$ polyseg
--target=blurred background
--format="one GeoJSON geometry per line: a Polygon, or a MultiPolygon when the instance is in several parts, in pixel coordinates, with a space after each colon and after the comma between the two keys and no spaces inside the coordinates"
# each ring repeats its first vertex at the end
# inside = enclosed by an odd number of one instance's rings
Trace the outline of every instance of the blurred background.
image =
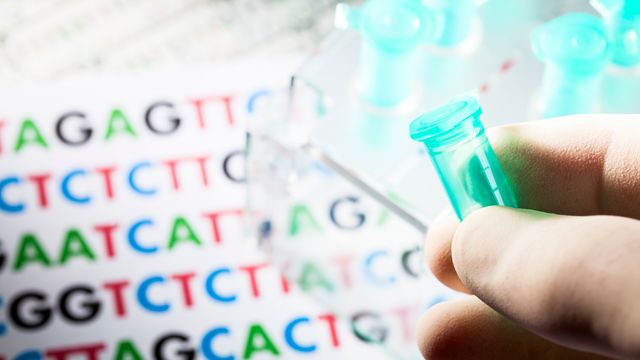
{"type": "Polygon", "coordinates": [[[53,0],[20,1],[4,0],[0,2],[0,85],[10,85],[24,80],[43,79],[59,79],[81,71],[113,71],[132,70],[166,65],[204,63],[233,59],[249,55],[283,53],[303,53],[313,48],[333,28],[333,15],[336,1],[328,0],[158,0],[98,0],[94,1],[53,0]]]}

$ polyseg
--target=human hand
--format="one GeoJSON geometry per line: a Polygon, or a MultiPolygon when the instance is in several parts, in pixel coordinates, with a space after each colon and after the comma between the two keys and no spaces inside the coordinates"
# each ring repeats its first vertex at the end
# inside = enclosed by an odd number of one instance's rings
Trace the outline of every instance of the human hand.
{"type": "Polygon", "coordinates": [[[477,210],[460,223],[453,214],[440,217],[432,226],[426,240],[425,251],[428,264],[437,278],[449,287],[477,296],[437,305],[427,311],[421,319],[418,329],[418,343],[426,359],[598,359],[601,355],[628,358],[640,358],[640,220],[640,148],[640,116],[576,116],[507,126],[496,129],[490,137],[506,175],[513,184],[522,209],[490,207],[477,210]]]}

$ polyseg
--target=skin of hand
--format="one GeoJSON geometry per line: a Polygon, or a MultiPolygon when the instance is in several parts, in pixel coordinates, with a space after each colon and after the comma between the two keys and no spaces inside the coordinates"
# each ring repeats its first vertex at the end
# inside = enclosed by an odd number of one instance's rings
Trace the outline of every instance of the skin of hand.
{"type": "Polygon", "coordinates": [[[428,265],[437,278],[451,288],[475,295],[434,306],[423,315],[418,326],[418,344],[426,359],[561,359],[640,358],[640,220],[640,148],[640,115],[584,115],[511,125],[494,129],[490,133],[490,138],[505,173],[512,183],[520,204],[520,210],[494,206],[481,209],[471,214],[460,223],[452,213],[441,216],[432,226],[426,238],[425,252],[428,265]]]}

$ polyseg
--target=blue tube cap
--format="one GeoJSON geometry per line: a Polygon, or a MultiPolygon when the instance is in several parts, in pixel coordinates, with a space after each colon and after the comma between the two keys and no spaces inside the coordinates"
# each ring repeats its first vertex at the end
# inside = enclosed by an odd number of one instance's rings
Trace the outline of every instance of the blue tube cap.
{"type": "Polygon", "coordinates": [[[589,76],[598,73],[603,70],[610,60],[611,56],[611,47],[604,22],[598,17],[586,14],[575,13],[562,16],[543,25],[534,30],[532,34],[532,44],[534,53],[541,61],[553,63],[567,73],[589,76]]]}
{"type": "Polygon", "coordinates": [[[466,135],[470,129],[465,120],[471,117],[478,119],[482,113],[482,109],[476,97],[470,96],[466,96],[449,103],[423,115],[415,119],[410,125],[410,135],[413,140],[425,143],[429,143],[435,147],[448,144],[455,141],[460,135],[466,135]]]}

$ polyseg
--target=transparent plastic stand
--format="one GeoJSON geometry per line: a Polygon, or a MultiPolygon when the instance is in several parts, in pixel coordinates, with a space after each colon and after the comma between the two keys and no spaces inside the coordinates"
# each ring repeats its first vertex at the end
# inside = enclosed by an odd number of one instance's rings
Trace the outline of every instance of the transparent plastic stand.
{"type": "Polygon", "coordinates": [[[602,88],[607,90],[601,94],[602,98],[602,112],[607,113],[640,114],[640,64],[632,68],[626,68],[615,66],[610,66],[602,81],[602,88]]]}
{"type": "Polygon", "coordinates": [[[544,69],[530,51],[530,29],[558,13],[539,10],[535,1],[491,0],[481,7],[475,24],[474,37],[455,48],[425,47],[418,76],[422,86],[401,104],[392,108],[374,107],[363,100],[358,91],[358,68],[362,40],[357,32],[335,31],[314,53],[292,79],[290,89],[274,96],[259,110],[263,115],[260,121],[251,125],[248,146],[249,203],[251,226],[259,245],[292,283],[350,323],[354,334],[359,340],[380,346],[389,358],[408,359],[418,358],[413,331],[420,314],[431,305],[460,295],[444,288],[425,267],[421,248],[429,223],[448,206],[443,188],[421,145],[409,139],[409,122],[418,115],[466,92],[477,90],[484,110],[483,121],[487,127],[530,120],[544,69]]]}
{"type": "Polygon", "coordinates": [[[439,284],[425,268],[422,250],[423,232],[397,216],[374,197],[334,170],[326,159],[318,157],[317,148],[310,148],[305,135],[307,116],[316,117],[322,110],[322,103],[306,102],[314,97],[300,93],[305,88],[294,91],[294,98],[301,94],[302,105],[295,99],[283,106],[293,112],[296,124],[286,122],[287,117],[274,117],[261,123],[270,127],[264,134],[255,128],[250,135],[250,162],[248,170],[250,181],[250,206],[253,224],[260,247],[269,253],[271,261],[279,268],[290,282],[349,324],[354,339],[378,347],[383,358],[400,359],[419,359],[414,336],[415,322],[423,310],[436,303],[459,296],[439,284]]]}

